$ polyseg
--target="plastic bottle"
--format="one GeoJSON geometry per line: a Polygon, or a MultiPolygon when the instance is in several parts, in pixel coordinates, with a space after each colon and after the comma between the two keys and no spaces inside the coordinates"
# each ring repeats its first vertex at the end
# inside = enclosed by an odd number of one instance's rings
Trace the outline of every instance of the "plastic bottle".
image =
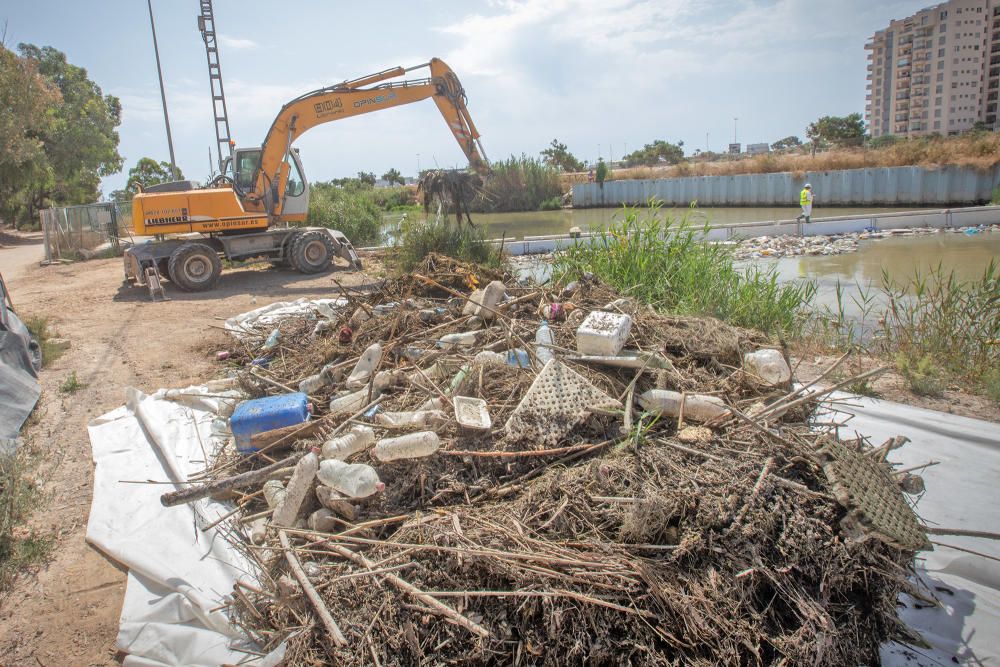
{"type": "Polygon", "coordinates": [[[441,410],[417,410],[415,411],[383,412],[376,415],[376,422],[380,425],[390,428],[414,427],[421,428],[437,428],[449,421],[447,414],[441,410]]]}
{"type": "Polygon", "coordinates": [[[441,337],[437,343],[442,349],[449,350],[459,347],[471,347],[476,344],[477,338],[476,332],[467,332],[447,334],[441,337]]]}
{"type": "Polygon", "coordinates": [[[367,348],[362,354],[347,380],[346,386],[349,388],[357,388],[365,385],[381,358],[382,350],[380,344],[376,343],[367,348]]]}
{"type": "Polygon", "coordinates": [[[307,520],[307,525],[310,530],[321,532],[332,532],[337,526],[338,522],[335,513],[330,509],[323,507],[311,513],[307,520]]]}
{"type": "Polygon", "coordinates": [[[270,509],[274,509],[280,506],[284,501],[287,493],[284,484],[279,480],[267,480],[263,486],[263,494],[267,504],[270,509]]]}
{"type": "Polygon", "coordinates": [[[357,516],[357,511],[355,506],[349,500],[332,488],[323,484],[318,484],[316,490],[316,495],[319,501],[322,506],[331,510],[340,516],[350,521],[354,521],[357,516]]]}
{"type": "Polygon", "coordinates": [[[299,460],[296,466],[286,488],[284,501],[275,511],[272,519],[274,524],[281,526],[292,526],[294,523],[305,498],[311,488],[319,466],[318,450],[314,449],[299,460]]]}
{"type": "Polygon", "coordinates": [[[549,346],[555,344],[553,333],[548,325],[547,321],[543,320],[536,333],[535,341],[536,343],[536,348],[535,352],[538,359],[543,365],[554,358],[554,354],[549,346]]]}
{"type": "Polygon", "coordinates": [[[355,330],[362,324],[371,318],[371,314],[363,308],[359,306],[352,314],[349,320],[348,324],[351,329],[355,330]]]}
{"type": "Polygon", "coordinates": [[[451,396],[455,395],[461,388],[471,371],[471,366],[467,364],[462,366],[458,372],[453,376],[445,393],[446,395],[451,396]]]}
{"type": "Polygon", "coordinates": [[[531,368],[529,357],[527,351],[519,348],[508,350],[506,361],[507,365],[517,368],[531,368]]]}
{"type": "Polygon", "coordinates": [[[332,488],[345,496],[353,498],[364,498],[379,492],[384,489],[384,484],[380,481],[374,468],[364,464],[350,464],[334,459],[328,459],[321,462],[317,475],[320,482],[332,488]]]}
{"type": "Polygon", "coordinates": [[[427,400],[422,404],[418,408],[418,410],[443,410],[444,406],[444,402],[439,398],[431,398],[427,400]]]}
{"type": "Polygon", "coordinates": [[[437,434],[432,431],[423,431],[392,438],[386,438],[379,441],[372,452],[379,461],[386,462],[402,459],[418,458],[431,455],[439,449],[441,443],[437,434]]]}
{"type": "Polygon", "coordinates": [[[271,331],[271,332],[265,341],[263,345],[263,349],[268,350],[275,348],[278,344],[280,337],[280,331],[277,327],[271,331]]]}
{"type": "Polygon", "coordinates": [[[500,281],[492,281],[486,287],[479,302],[480,305],[474,313],[485,320],[493,319],[496,315],[495,311],[501,300],[504,298],[506,291],[505,285],[500,281]]]}
{"type": "Polygon", "coordinates": [[[374,432],[369,426],[355,425],[348,433],[327,441],[322,445],[321,454],[323,459],[332,459],[345,460],[352,455],[365,449],[375,442],[374,432]]]}
{"type": "MultiPolygon", "coordinates": [[[[367,389],[360,389],[362,390],[332,398],[329,407],[329,415],[348,414],[352,414],[362,409],[367,404],[367,389]]],[[[373,398],[377,395],[378,391],[374,391],[373,398]]]]}
{"type": "Polygon", "coordinates": [[[791,379],[791,370],[780,351],[775,349],[761,349],[744,355],[744,367],[747,372],[761,379],[766,384],[772,386],[788,383],[791,379]]]}
{"type": "Polygon", "coordinates": [[[299,383],[298,388],[299,392],[309,395],[313,395],[318,390],[326,385],[326,381],[320,373],[317,373],[306,378],[299,383]]]}
{"type": "MultiPolygon", "coordinates": [[[[684,419],[689,421],[704,422],[714,418],[729,415],[730,411],[722,400],[716,397],[696,394],[686,394],[684,402],[684,419]]],[[[677,418],[680,414],[681,399],[682,394],[675,391],[659,389],[650,389],[638,397],[639,404],[646,410],[652,413],[677,418]]]]}

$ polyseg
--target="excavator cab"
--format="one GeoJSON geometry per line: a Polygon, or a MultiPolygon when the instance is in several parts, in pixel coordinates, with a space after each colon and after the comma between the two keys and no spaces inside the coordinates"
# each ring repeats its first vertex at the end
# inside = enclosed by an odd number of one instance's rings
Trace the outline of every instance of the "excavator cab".
{"type": "MultiPolygon", "coordinates": [[[[309,187],[304,175],[298,149],[294,148],[289,152],[288,173],[282,208],[282,220],[304,220],[308,211],[309,195],[309,187]]],[[[234,180],[237,192],[247,193],[253,191],[260,163],[261,148],[236,148],[234,152],[234,158],[232,162],[227,158],[224,165],[223,173],[234,180]]]]}

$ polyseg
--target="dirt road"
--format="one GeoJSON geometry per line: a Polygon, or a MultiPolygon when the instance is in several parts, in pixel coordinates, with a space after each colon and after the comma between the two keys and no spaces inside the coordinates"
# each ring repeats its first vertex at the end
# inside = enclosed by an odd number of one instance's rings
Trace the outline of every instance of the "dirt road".
{"type": "Polygon", "coordinates": [[[341,271],[309,277],[288,271],[258,268],[225,271],[217,288],[208,294],[184,294],[167,286],[168,303],[151,303],[145,290],[122,287],[121,259],[41,267],[40,237],[0,240],[0,266],[21,317],[47,316],[57,335],[70,341],[68,352],[41,372],[42,398],[22,435],[43,453],[36,478],[41,490],[39,506],[30,521],[31,527],[55,540],[49,563],[20,576],[10,591],[0,594],[0,665],[116,665],[115,642],[126,574],[84,541],[92,493],[91,448],[86,428],[88,421],[124,403],[125,387],[133,386],[149,392],[161,387],[183,386],[218,376],[220,370],[210,352],[227,346],[220,319],[275,301],[338,295],[332,276],[345,285],[359,285],[367,278],[361,273],[341,271]],[[62,393],[58,387],[72,371],[85,386],[74,393],[62,393]]]}

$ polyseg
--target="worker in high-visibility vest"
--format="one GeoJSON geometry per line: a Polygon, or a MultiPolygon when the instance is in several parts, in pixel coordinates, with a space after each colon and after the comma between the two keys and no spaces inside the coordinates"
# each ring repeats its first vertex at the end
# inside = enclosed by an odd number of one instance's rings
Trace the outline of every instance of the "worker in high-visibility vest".
{"type": "Polygon", "coordinates": [[[814,197],[811,184],[806,183],[800,193],[800,204],[802,212],[796,219],[796,221],[804,219],[806,223],[811,223],[811,216],[814,197]]]}

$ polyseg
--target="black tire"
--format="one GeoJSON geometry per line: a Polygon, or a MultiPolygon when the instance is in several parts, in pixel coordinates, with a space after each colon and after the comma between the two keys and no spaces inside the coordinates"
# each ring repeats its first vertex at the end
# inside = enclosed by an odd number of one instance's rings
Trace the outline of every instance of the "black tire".
{"type": "Polygon", "coordinates": [[[332,262],[335,252],[333,241],[328,233],[319,231],[310,231],[300,235],[291,242],[289,258],[293,268],[299,272],[309,274],[322,272],[328,269],[332,262]]]}
{"type": "Polygon", "coordinates": [[[222,269],[222,263],[216,251],[211,247],[202,243],[184,243],[171,254],[168,264],[168,273],[171,281],[181,289],[190,292],[205,291],[214,287],[220,277],[222,269]]]}

